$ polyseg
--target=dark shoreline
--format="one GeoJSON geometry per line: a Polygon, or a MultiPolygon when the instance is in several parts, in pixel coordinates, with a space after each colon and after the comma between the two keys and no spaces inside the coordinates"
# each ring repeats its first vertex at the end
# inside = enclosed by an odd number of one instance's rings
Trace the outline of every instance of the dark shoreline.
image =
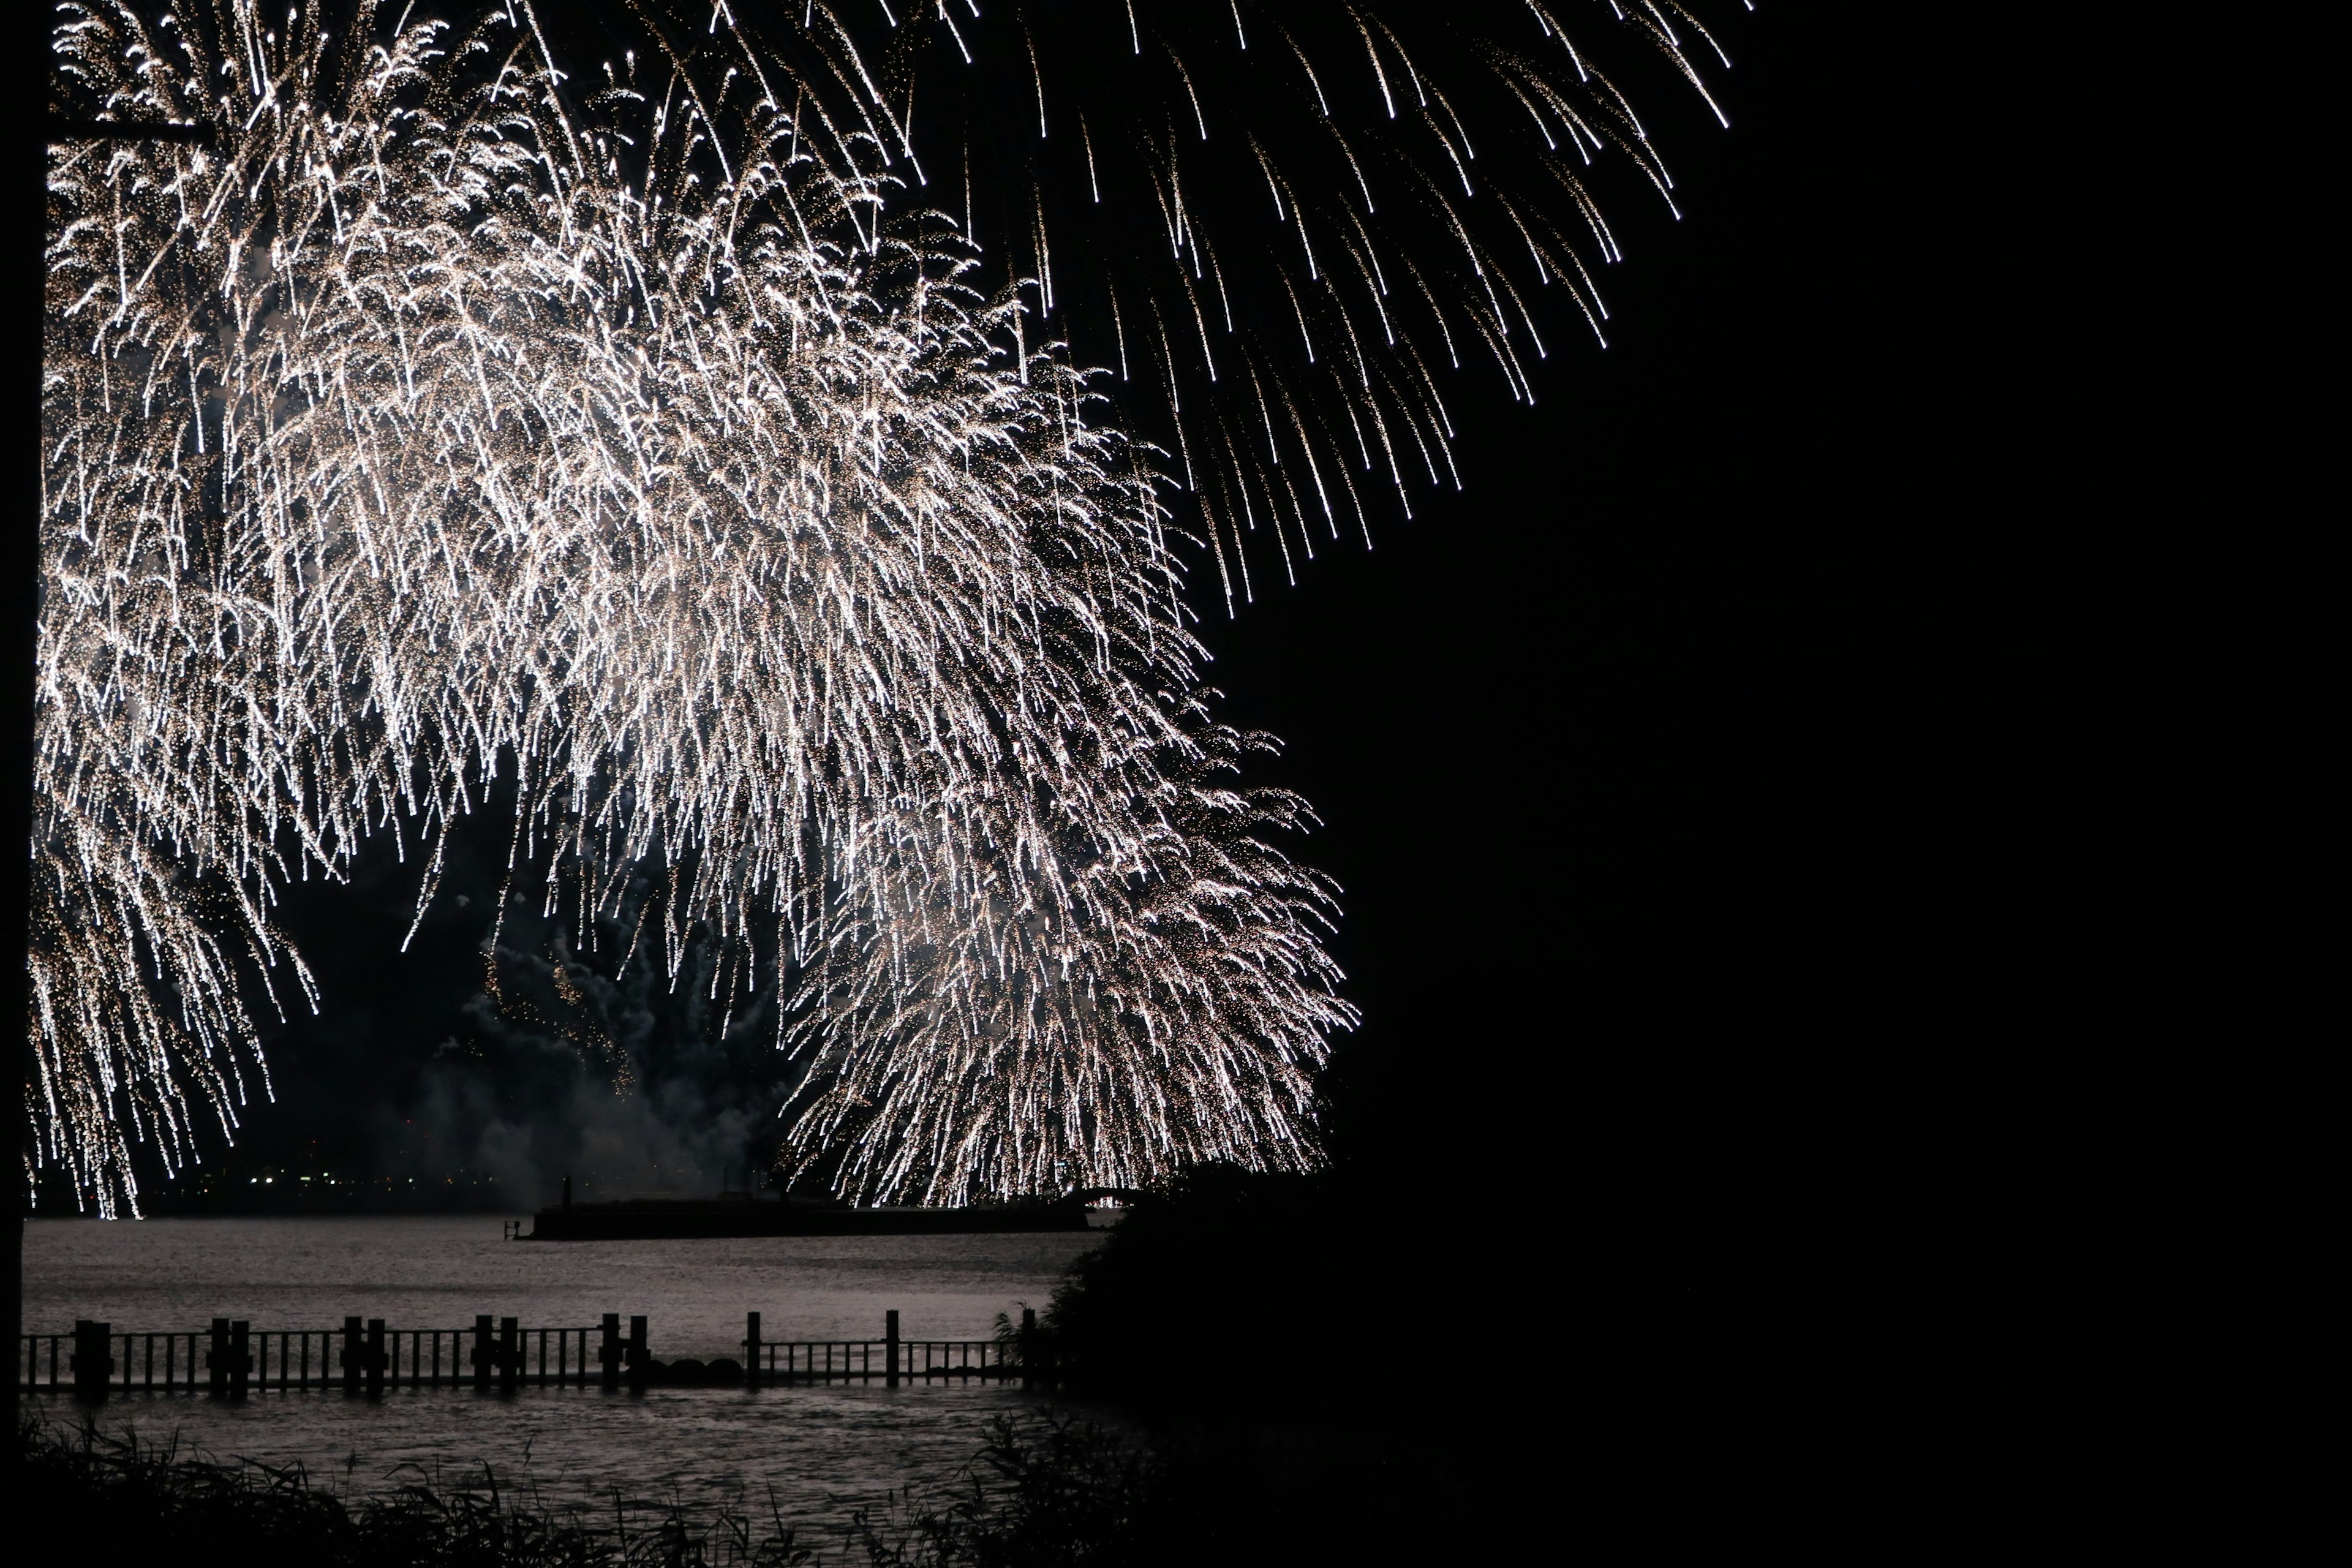
{"type": "Polygon", "coordinates": [[[540,1210],[520,1240],[552,1241],[727,1238],[784,1236],[858,1236],[1083,1232],[1091,1228],[1086,1202],[1076,1200],[950,1208],[868,1208],[741,1198],[622,1201],[550,1207],[540,1210]]]}

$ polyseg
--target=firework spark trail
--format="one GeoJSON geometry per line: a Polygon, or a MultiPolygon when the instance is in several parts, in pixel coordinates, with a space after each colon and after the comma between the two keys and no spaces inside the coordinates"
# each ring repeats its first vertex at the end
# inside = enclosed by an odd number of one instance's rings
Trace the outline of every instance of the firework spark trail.
{"type": "Polygon", "coordinates": [[[1459,486],[1448,378],[1483,362],[1517,400],[1532,401],[1557,324],[1600,338],[1609,317],[1595,279],[1622,251],[1604,214],[1624,187],[1673,210],[1674,180],[1634,103],[1689,94],[1721,121],[1706,74],[1728,63],[1705,24],[1677,0],[1001,0],[993,5],[874,5],[860,0],[751,9],[699,0],[634,0],[676,35],[743,26],[751,52],[793,68],[833,123],[859,126],[960,222],[1078,361],[1117,369],[1119,418],[1168,449],[1214,555],[1228,611],[1269,567],[1293,576],[1321,542],[1370,531],[1383,505],[1410,515],[1416,486],[1459,486]]]}
{"type": "Polygon", "coordinates": [[[132,6],[66,7],[58,39],[62,77],[97,113],[205,121],[226,132],[223,152],[106,144],[53,154],[40,766],[48,816],[37,837],[41,1151],[106,1211],[132,1199],[130,1143],[153,1142],[169,1170],[191,1152],[188,1088],[229,1128],[258,1061],[230,953],[305,975],[268,923],[269,890],[289,874],[337,870],[375,832],[416,839],[426,859],[504,766],[517,772],[530,841],[602,904],[649,857],[683,870],[663,915],[673,960],[694,924],[741,943],[764,910],[782,918],[795,980],[789,1041],[809,1062],[794,1147],[855,1196],[955,1201],[1087,1180],[1130,1184],[1216,1154],[1298,1165],[1309,1075],[1349,1012],[1319,940],[1331,890],[1256,836],[1307,820],[1291,797],[1224,785],[1248,740],[1208,722],[1149,462],[1108,429],[1066,356],[1030,347],[1018,298],[983,301],[961,285],[971,248],[884,208],[895,187],[881,139],[849,131],[822,141],[808,91],[736,53],[616,71],[584,99],[549,63],[528,9],[396,29],[371,14],[339,38],[298,7],[279,29],[247,0],[150,23],[132,6]]]}

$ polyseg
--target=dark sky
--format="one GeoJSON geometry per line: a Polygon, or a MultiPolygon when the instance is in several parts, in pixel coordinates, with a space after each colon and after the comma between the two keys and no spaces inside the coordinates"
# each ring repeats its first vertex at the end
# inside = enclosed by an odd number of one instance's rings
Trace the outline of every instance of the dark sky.
{"type": "MultiPolygon", "coordinates": [[[[2265,423],[2253,400],[2180,377],[2191,263],[2168,243],[2168,172],[2076,94],[2073,46],[1998,50],[1949,13],[1854,34],[1811,7],[1775,3],[1733,28],[1728,132],[1687,116],[1668,142],[1685,220],[1618,208],[1628,260],[1601,280],[1615,316],[1606,353],[1569,341],[1552,358],[1533,412],[1486,393],[1464,400],[1465,489],[1324,558],[1206,636],[1232,717],[1288,741],[1267,778],[1304,792],[1328,823],[1300,851],[1347,888],[1338,949],[1366,1020],[1332,1074],[1336,1137],[1402,1194],[1559,1205],[1599,1224],[1743,1237],[1718,1259],[1810,1243],[1834,1223],[1907,1234],[1998,1192],[2017,1249],[2119,1258],[2164,1222],[2242,1232],[2209,1208],[2223,1133],[2268,1114],[2235,1069],[2300,1026],[2287,997],[2334,943],[2306,870],[2341,835],[2321,825],[2319,762],[2335,721],[2294,535],[2263,488],[2265,423]]],[[[376,1148],[478,984],[481,910],[444,908],[408,956],[394,956],[408,881],[388,866],[289,907],[328,986],[330,1016],[276,1037],[282,1103],[254,1116],[251,1157],[376,1148]]],[[[2184,1297],[2160,1279],[2142,1293],[2152,1335],[2184,1297]]],[[[2290,1129],[2273,1157],[2305,1157],[2290,1129]]]]}
{"type": "Polygon", "coordinates": [[[1325,812],[1311,854],[1349,889],[1339,949],[1368,1021],[1334,1071],[1339,1130],[1407,1192],[1482,1198],[1504,1216],[1496,1310],[1548,1314],[1579,1263],[1647,1277],[1633,1299],[1693,1317],[1673,1356],[1752,1325],[1732,1376],[1803,1379],[1809,1345],[1901,1376],[2082,1379],[2098,1407],[2137,1410],[2154,1389],[2281,1387],[2279,1351],[2312,1327],[2319,1256],[2289,1194],[2326,1190],[2320,1063],[2342,1001],[2342,662],[2314,520],[2291,483],[2316,414],[2242,356],[2306,341],[2295,285],[2322,249],[2282,242],[2233,268],[2183,235],[2190,207],[2219,233],[2258,235],[2271,220],[2231,138],[2159,148],[2138,93],[2159,75],[2129,39],[2009,35],[2015,21],[1933,8],[1857,33],[1827,7],[1769,5],[1738,31],[1728,133],[1674,141],[1685,222],[1631,224],[1609,352],[1560,354],[1534,415],[1490,402],[1472,424],[1465,494],[1209,633],[1237,712],[1290,740],[1286,777],[1325,812]]]}
{"type": "MultiPolygon", "coordinates": [[[[1614,346],[1561,356],[1538,414],[1487,410],[1468,444],[1469,492],[1365,554],[1344,552],[1213,639],[1238,710],[1290,739],[1293,779],[1332,823],[1313,851],[1350,889],[1342,950],[1365,1011],[1360,1084],[1384,1130],[1428,1122],[1424,1179],[1690,1183],[1705,1224],[1797,1194],[1905,1228],[1904,1210],[1999,1189],[2091,1251],[2138,1223],[2261,1226],[2211,1213],[2224,1141],[2272,1104],[2242,1069],[2314,1026],[2295,1007],[2341,929],[2324,918],[2315,872],[2342,840],[2323,812],[2323,764],[2341,724],[2292,512],[2280,510],[2264,394],[2194,374],[2209,346],[2181,304],[2201,265],[2168,242],[2176,209],[2155,196],[2184,171],[2136,139],[2060,37],[2010,49],[1947,12],[1858,34],[1813,7],[1770,5],[1740,30],[1730,133],[1676,139],[1684,223],[1636,225],[1612,289],[1614,346]]],[[[2106,68],[2129,75],[2129,47],[2102,39],[2106,68]]],[[[2224,226],[2236,196],[2208,184],[2224,226]]],[[[2270,1158],[2309,1153],[2284,1132],[2270,1158]]]]}

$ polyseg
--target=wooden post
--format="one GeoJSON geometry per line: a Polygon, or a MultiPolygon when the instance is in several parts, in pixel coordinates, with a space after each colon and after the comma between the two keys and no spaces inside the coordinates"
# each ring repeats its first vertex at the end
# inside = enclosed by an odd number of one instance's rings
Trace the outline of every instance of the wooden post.
{"type": "Polygon", "coordinates": [[[898,1386],[900,1369],[900,1316],[898,1310],[887,1310],[886,1313],[886,1386],[894,1389],[898,1386]]]}
{"type": "Polygon", "coordinates": [[[89,1403],[102,1403],[106,1397],[114,1363],[110,1352],[110,1323],[78,1319],[74,1330],[74,1347],[70,1359],[75,1400],[89,1403]]]}
{"type": "Polygon", "coordinates": [[[761,1315],[756,1311],[747,1313],[744,1346],[746,1388],[757,1388],[760,1384],[761,1359],[762,1354],[761,1315]]]}
{"type": "Polygon", "coordinates": [[[229,1321],[224,1318],[214,1318],[211,1322],[210,1348],[205,1359],[210,1394],[216,1398],[226,1395],[229,1356],[229,1321]]]}
{"type": "Polygon", "coordinates": [[[1021,1357],[1023,1384],[1024,1388],[1034,1387],[1036,1377],[1036,1315],[1034,1309],[1024,1307],[1019,1339],[1019,1352],[1021,1357]]]}
{"type": "Polygon", "coordinates": [[[384,1320],[372,1319],[367,1321],[367,1334],[363,1363],[366,1392],[370,1398],[380,1398],[383,1391],[386,1363],[384,1320]]]}
{"type": "Polygon", "coordinates": [[[499,1385],[501,1394],[513,1394],[517,1388],[523,1358],[516,1318],[506,1317],[499,1320],[499,1385]]]}
{"type": "Polygon", "coordinates": [[[360,1392],[364,1365],[362,1341],[362,1321],[358,1315],[347,1315],[344,1321],[342,1333],[343,1343],[340,1361],[342,1388],[346,1394],[355,1395],[360,1392]]]}
{"type": "Polygon", "coordinates": [[[618,1314],[608,1312],[602,1315],[602,1342],[599,1355],[602,1367],[601,1383],[604,1389],[614,1390],[620,1386],[623,1366],[623,1354],[620,1338],[618,1314]]]}
{"type": "Polygon", "coordinates": [[[488,1314],[478,1314],[475,1322],[475,1342],[471,1358],[474,1388],[487,1392],[496,1358],[493,1338],[493,1321],[488,1314]]]}
{"type": "Polygon", "coordinates": [[[647,1318],[640,1315],[631,1317],[629,1339],[625,1356],[630,1384],[633,1390],[642,1391],[646,1384],[649,1360],[647,1318]]]}
{"type": "Polygon", "coordinates": [[[235,1320],[229,1325],[229,1352],[228,1355],[229,1395],[233,1401],[242,1401],[247,1396],[249,1377],[253,1365],[250,1351],[249,1321],[235,1320]]]}

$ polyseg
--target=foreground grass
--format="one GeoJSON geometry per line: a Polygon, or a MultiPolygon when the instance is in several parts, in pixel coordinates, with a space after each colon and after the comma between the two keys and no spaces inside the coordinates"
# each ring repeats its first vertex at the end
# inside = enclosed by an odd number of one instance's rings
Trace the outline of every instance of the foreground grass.
{"type": "Polygon", "coordinates": [[[488,1466],[476,1484],[445,1486],[420,1479],[389,1493],[346,1499],[320,1485],[302,1468],[221,1460],[89,1427],[68,1432],[26,1421],[18,1435],[30,1554],[25,1561],[137,1560],[152,1554],[309,1568],[769,1568],[832,1563],[892,1568],[1166,1561],[1139,1533],[1161,1492],[1160,1475],[1144,1451],[1075,1419],[1000,1417],[983,1448],[946,1497],[876,1510],[853,1509],[816,1528],[742,1511],[614,1500],[609,1506],[553,1508],[504,1487],[488,1466]]]}
{"type": "Polygon", "coordinates": [[[1165,1452],[1152,1452],[1076,1417],[999,1416],[984,1447],[946,1492],[845,1513],[816,1527],[741,1510],[613,1500],[609,1505],[554,1507],[513,1490],[486,1466],[477,1485],[418,1481],[378,1496],[341,1497],[300,1468],[217,1459],[85,1426],[73,1432],[26,1422],[18,1433],[27,1562],[215,1560],[271,1568],[758,1568],[835,1564],[849,1568],[1056,1568],[1065,1564],[1139,1565],[1368,1561],[1384,1554],[1329,1550],[1363,1521],[1334,1514],[1326,1495],[1247,1447],[1175,1436],[1165,1452]]]}
{"type": "Polygon", "coordinates": [[[168,1556],[308,1568],[405,1568],[428,1564],[490,1568],[601,1568],[606,1564],[668,1568],[774,1568],[815,1561],[815,1549],[779,1521],[763,1531],[748,1519],[726,1510],[697,1518],[679,1508],[615,1502],[609,1510],[551,1509],[513,1494],[486,1465],[478,1485],[439,1486],[420,1479],[388,1494],[346,1499],[321,1486],[299,1465],[282,1469],[249,1460],[224,1460],[88,1426],[69,1432],[27,1420],[17,1434],[25,1499],[37,1500],[20,1513],[37,1562],[168,1560],[168,1556]]]}

